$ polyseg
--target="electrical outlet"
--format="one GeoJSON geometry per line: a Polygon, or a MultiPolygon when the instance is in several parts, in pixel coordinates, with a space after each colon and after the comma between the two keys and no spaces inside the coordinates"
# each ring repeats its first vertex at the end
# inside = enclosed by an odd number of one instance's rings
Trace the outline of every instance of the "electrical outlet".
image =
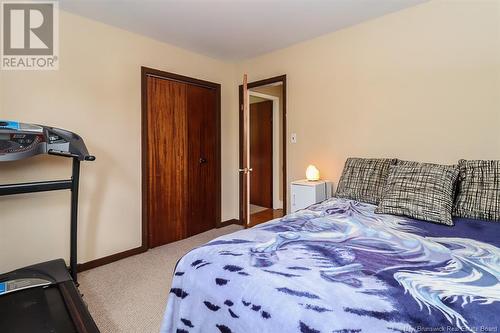
{"type": "Polygon", "coordinates": [[[291,143],[293,144],[297,143],[297,135],[296,133],[292,133],[291,136],[291,143]]]}

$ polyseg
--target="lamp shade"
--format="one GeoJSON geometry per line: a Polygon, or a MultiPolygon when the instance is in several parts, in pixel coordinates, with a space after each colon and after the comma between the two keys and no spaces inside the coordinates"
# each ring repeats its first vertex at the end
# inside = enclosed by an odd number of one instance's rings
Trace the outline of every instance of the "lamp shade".
{"type": "Polygon", "coordinates": [[[318,169],[313,165],[309,165],[306,170],[306,176],[307,180],[311,181],[315,181],[320,179],[320,174],[318,169]]]}

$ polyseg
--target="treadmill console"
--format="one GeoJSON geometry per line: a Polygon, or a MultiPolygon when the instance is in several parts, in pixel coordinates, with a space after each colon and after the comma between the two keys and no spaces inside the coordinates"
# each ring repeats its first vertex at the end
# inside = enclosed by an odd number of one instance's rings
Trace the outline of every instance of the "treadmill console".
{"type": "Polygon", "coordinates": [[[0,162],[20,160],[40,154],[48,154],[72,158],[72,175],[70,179],[9,184],[0,184],[0,196],[61,190],[71,190],[70,231],[70,250],[69,273],[63,258],[23,268],[0,276],[0,333],[11,333],[33,332],[42,333],[100,333],[85,305],[77,288],[77,266],[78,196],[81,161],[92,161],[96,158],[89,154],[82,138],[76,134],[65,130],[47,126],[0,120],[0,162]]]}
{"type": "Polygon", "coordinates": [[[26,124],[17,122],[0,120],[0,162],[18,160],[41,154],[47,154],[58,155],[68,157],[75,157],[82,161],[86,160],[93,161],[95,158],[89,154],[82,138],[76,134],[65,130],[47,126],[31,124],[26,124]]]}

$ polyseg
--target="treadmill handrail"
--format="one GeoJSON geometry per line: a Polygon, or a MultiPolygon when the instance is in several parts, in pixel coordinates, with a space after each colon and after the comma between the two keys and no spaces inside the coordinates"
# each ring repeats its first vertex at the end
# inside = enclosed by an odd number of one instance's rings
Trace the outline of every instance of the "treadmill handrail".
{"type": "MultiPolygon", "coordinates": [[[[50,155],[62,156],[63,157],[76,158],[80,159],[81,157],[80,155],[65,151],[61,151],[52,149],[50,149],[46,152],[50,155]]],[[[95,160],[95,156],[91,155],[85,155],[83,158],[83,160],[88,161],[93,161],[95,160]]]]}
{"type": "Polygon", "coordinates": [[[60,190],[68,190],[72,188],[72,180],[55,180],[53,181],[45,181],[24,183],[6,184],[0,185],[0,196],[1,196],[30,193],[41,192],[53,191],[60,190]]]}

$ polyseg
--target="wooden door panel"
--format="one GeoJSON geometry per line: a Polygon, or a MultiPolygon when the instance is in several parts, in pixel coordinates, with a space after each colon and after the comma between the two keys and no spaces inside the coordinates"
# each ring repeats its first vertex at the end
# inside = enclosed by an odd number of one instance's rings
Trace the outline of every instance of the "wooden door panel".
{"type": "Polygon", "coordinates": [[[187,175],[186,170],[188,161],[187,156],[187,131],[186,96],[187,84],[151,77],[147,77],[147,124],[148,128],[147,147],[148,187],[148,206],[149,242],[150,248],[185,238],[186,232],[187,192],[186,193],[187,175]]]}
{"type": "Polygon", "coordinates": [[[217,151],[216,100],[216,90],[193,85],[189,85],[187,89],[188,133],[188,166],[189,216],[187,231],[188,236],[194,235],[211,229],[217,226],[217,204],[214,199],[218,190],[217,181],[217,151]]]}
{"type": "Polygon", "coordinates": [[[252,170],[250,184],[250,203],[256,205],[271,208],[273,207],[273,126],[272,118],[273,114],[273,105],[272,101],[266,101],[264,102],[254,103],[250,105],[250,163],[252,170]]]}

